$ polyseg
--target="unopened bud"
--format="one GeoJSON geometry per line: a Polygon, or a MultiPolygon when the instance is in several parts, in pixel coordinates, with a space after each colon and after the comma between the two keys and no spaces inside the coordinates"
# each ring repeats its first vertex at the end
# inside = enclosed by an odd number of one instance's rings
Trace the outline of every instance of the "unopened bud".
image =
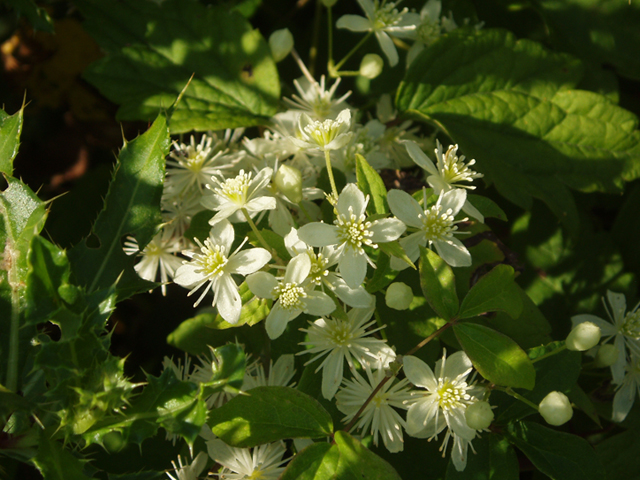
{"type": "Polygon", "coordinates": [[[364,77],[369,79],[373,79],[380,75],[382,71],[384,63],[382,58],[376,54],[368,54],[363,57],[360,65],[359,74],[364,77]]]}
{"type": "Polygon", "coordinates": [[[585,351],[590,349],[599,343],[601,336],[601,331],[598,326],[591,322],[584,322],[575,326],[568,335],[565,342],[567,349],[574,351],[585,351]]]}
{"type": "Polygon", "coordinates": [[[401,282],[394,282],[387,289],[385,297],[386,305],[391,308],[398,310],[407,310],[413,300],[413,293],[411,287],[401,282]]]}
{"type": "Polygon", "coordinates": [[[290,31],[286,28],[273,32],[269,38],[269,45],[275,62],[279,62],[285,58],[292,50],[294,43],[293,37],[290,31]]]}
{"type": "Polygon", "coordinates": [[[494,418],[493,412],[489,403],[485,401],[478,401],[468,406],[465,412],[465,418],[468,426],[475,430],[484,430],[490,426],[494,418]]]}
{"type": "Polygon", "coordinates": [[[600,368],[605,367],[609,367],[615,364],[619,356],[619,351],[617,347],[613,344],[605,344],[600,346],[596,354],[595,359],[595,366],[600,368]]]}
{"type": "Polygon", "coordinates": [[[559,426],[565,423],[571,419],[573,415],[573,411],[568,397],[563,393],[556,391],[552,391],[539,403],[539,412],[548,424],[555,426],[559,426]]]}
{"type": "Polygon", "coordinates": [[[300,171],[296,168],[285,165],[281,165],[276,174],[274,182],[277,189],[287,197],[293,203],[298,204],[302,199],[302,176],[300,171]]]}

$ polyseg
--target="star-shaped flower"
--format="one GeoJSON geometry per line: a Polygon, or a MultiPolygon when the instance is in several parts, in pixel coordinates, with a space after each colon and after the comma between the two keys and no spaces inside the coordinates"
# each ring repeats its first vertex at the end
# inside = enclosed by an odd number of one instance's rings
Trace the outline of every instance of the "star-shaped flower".
{"type": "Polygon", "coordinates": [[[202,286],[207,284],[206,288],[195,303],[194,307],[198,305],[209,290],[213,290],[214,296],[212,306],[217,306],[218,311],[224,320],[233,324],[239,321],[242,304],[237,285],[231,274],[248,275],[262,268],[271,258],[271,254],[263,248],[254,248],[243,251],[239,251],[242,245],[234,252],[229,254],[234,238],[234,228],[227,220],[223,220],[212,227],[209,238],[204,240],[204,245],[197,240],[201,253],[186,251],[182,253],[193,260],[183,264],[176,272],[175,283],[191,289],[188,295],[192,294],[202,286]]]}
{"type": "Polygon", "coordinates": [[[340,194],[336,205],[337,217],[333,225],[316,222],[305,225],[299,229],[298,236],[304,242],[314,247],[335,246],[336,253],[339,257],[338,263],[340,272],[347,285],[352,288],[360,287],[365,278],[367,262],[372,263],[363,247],[368,246],[377,249],[377,243],[384,243],[396,240],[406,229],[405,224],[395,218],[387,218],[368,222],[365,212],[369,197],[364,195],[355,184],[348,184],[340,194]]]}
{"type": "Polygon", "coordinates": [[[626,366],[626,372],[616,391],[613,402],[612,420],[618,422],[622,422],[626,417],[631,409],[635,400],[636,394],[640,395],[640,356],[636,354],[632,353],[629,361],[626,366]]]}
{"type": "Polygon", "coordinates": [[[350,131],[351,125],[351,113],[349,109],[343,109],[335,120],[327,119],[323,121],[311,119],[306,113],[302,113],[299,118],[298,129],[299,137],[290,137],[290,141],[300,148],[305,149],[318,149],[324,152],[340,149],[348,143],[352,135],[350,131]]]}
{"type": "Polygon", "coordinates": [[[223,467],[219,473],[221,478],[232,480],[250,480],[254,479],[267,480],[276,480],[284,470],[283,464],[289,460],[282,458],[286,450],[283,441],[259,446],[252,449],[243,449],[229,446],[220,439],[207,440],[207,447],[209,455],[212,459],[223,467]]]}

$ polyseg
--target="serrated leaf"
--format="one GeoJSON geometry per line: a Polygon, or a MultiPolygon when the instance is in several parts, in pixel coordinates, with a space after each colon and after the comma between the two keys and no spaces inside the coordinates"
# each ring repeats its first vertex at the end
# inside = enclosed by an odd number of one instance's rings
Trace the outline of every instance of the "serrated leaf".
{"type": "Polygon", "coordinates": [[[227,444],[242,448],[251,447],[288,438],[318,438],[330,435],[333,430],[333,423],[330,416],[318,402],[309,396],[292,388],[271,386],[251,389],[247,394],[237,396],[221,407],[210,411],[207,423],[212,427],[212,431],[227,444]]]}
{"type": "Polygon", "coordinates": [[[505,31],[488,29],[476,32],[462,31],[452,32],[428,49],[412,64],[398,93],[397,101],[399,109],[414,117],[431,122],[444,128],[467,156],[478,159],[477,167],[488,181],[494,183],[501,194],[522,207],[529,209],[532,197],[541,198],[561,220],[576,234],[578,224],[576,206],[568,187],[585,191],[615,191],[640,174],[640,136],[635,115],[616,106],[599,94],[569,89],[576,85],[582,74],[578,62],[566,55],[547,52],[539,44],[526,40],[516,41],[513,35],[505,31]]]}
{"type": "Polygon", "coordinates": [[[171,107],[184,89],[182,99],[173,109],[170,123],[171,133],[180,133],[192,130],[202,131],[265,124],[277,110],[280,88],[277,70],[265,40],[241,15],[230,11],[223,6],[207,7],[191,0],[168,0],[160,4],[152,2],[113,2],[106,0],[78,0],[76,4],[85,17],[87,30],[108,53],[106,57],[91,65],[84,76],[111,100],[121,105],[117,118],[124,120],[148,120],[171,107]]]}
{"type": "Polygon", "coordinates": [[[469,452],[467,456],[467,463],[464,471],[457,471],[452,461],[449,462],[446,475],[446,480],[519,480],[519,466],[517,456],[508,441],[499,435],[489,434],[473,440],[474,453],[469,452]]]}
{"type": "Polygon", "coordinates": [[[519,422],[508,427],[508,439],[523,452],[540,471],[554,480],[602,480],[606,475],[604,468],[593,449],[586,440],[578,436],[551,429],[535,423],[527,422],[519,422]]]}
{"type": "Polygon", "coordinates": [[[534,367],[526,353],[512,340],[508,337],[487,327],[471,323],[454,324],[453,329],[460,344],[471,360],[474,366],[483,377],[491,382],[501,386],[530,389],[534,388],[536,377],[534,367]]]}
{"type": "Polygon", "coordinates": [[[113,178],[105,200],[104,209],[100,212],[89,237],[73,247],[69,252],[69,259],[78,284],[86,286],[89,293],[112,286],[124,271],[124,275],[117,285],[118,295],[125,298],[134,293],[147,290],[150,284],[139,277],[133,269],[136,258],[125,254],[122,248],[124,239],[128,236],[134,236],[141,250],[151,240],[161,222],[160,203],[163,188],[165,159],[170,147],[168,131],[165,118],[160,115],[146,132],[124,146],[120,153],[113,178]]]}
{"type": "Polygon", "coordinates": [[[457,314],[459,306],[455,283],[455,277],[451,268],[448,264],[434,252],[427,248],[421,247],[419,268],[420,276],[420,283],[423,293],[429,304],[438,315],[447,320],[451,319],[457,314]]]}
{"type": "Polygon", "coordinates": [[[64,449],[61,443],[56,440],[51,438],[55,432],[48,430],[41,430],[38,446],[37,455],[32,460],[35,465],[46,480],[87,480],[91,478],[83,473],[83,462],[71,454],[68,450],[64,449]]]}
{"type": "Polygon", "coordinates": [[[387,190],[382,179],[378,173],[367,161],[362,155],[356,153],[356,168],[357,184],[360,190],[366,195],[370,196],[369,202],[367,209],[369,215],[378,214],[389,214],[389,208],[386,197],[387,190]]]}
{"type": "Polygon", "coordinates": [[[23,122],[23,108],[13,115],[8,115],[4,110],[0,110],[0,172],[10,177],[13,173],[13,161],[17,155],[20,142],[20,138],[23,122]]]}
{"type": "Polygon", "coordinates": [[[472,287],[463,300],[458,315],[461,319],[468,318],[492,311],[500,310],[506,312],[513,318],[519,317],[522,311],[522,303],[519,290],[514,282],[514,271],[512,267],[504,264],[500,264],[495,267],[488,273],[481,277],[479,281],[472,287]]]}

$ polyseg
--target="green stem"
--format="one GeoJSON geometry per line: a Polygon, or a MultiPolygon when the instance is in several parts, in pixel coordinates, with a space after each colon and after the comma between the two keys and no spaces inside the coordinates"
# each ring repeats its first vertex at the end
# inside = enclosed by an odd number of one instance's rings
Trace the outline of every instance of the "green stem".
{"type": "Polygon", "coordinates": [[[496,389],[503,391],[509,395],[524,403],[532,408],[537,411],[540,410],[538,406],[521,395],[514,391],[509,387],[505,388],[500,387],[496,387],[496,389]]]}
{"type": "Polygon", "coordinates": [[[554,355],[566,349],[566,345],[562,345],[562,346],[543,355],[532,360],[532,363],[534,363],[554,355]]]}
{"type": "Polygon", "coordinates": [[[329,65],[333,65],[333,36],[332,13],[332,7],[328,7],[327,10],[328,35],[328,59],[329,65]]]}
{"type": "Polygon", "coordinates": [[[241,208],[242,211],[246,219],[252,230],[256,236],[261,245],[268,251],[273,254],[274,253],[268,243],[264,239],[261,234],[258,230],[255,224],[247,212],[246,208],[241,208]]]}
{"type": "Polygon", "coordinates": [[[319,37],[322,12],[322,4],[321,0],[316,0],[316,5],[314,21],[312,37],[312,44],[310,48],[309,55],[309,70],[312,76],[314,75],[318,49],[319,37]]]}
{"type": "Polygon", "coordinates": [[[17,287],[12,284],[11,301],[11,317],[10,326],[9,349],[9,355],[7,367],[7,374],[6,387],[13,392],[17,392],[18,382],[19,339],[20,316],[19,312],[20,294],[17,287]]]}
{"type": "Polygon", "coordinates": [[[334,176],[333,175],[330,155],[330,151],[329,150],[325,150],[325,156],[326,166],[330,183],[332,189],[332,193],[335,199],[337,200],[338,196],[337,188],[335,182],[334,176]]]}
{"type": "Polygon", "coordinates": [[[337,77],[339,75],[334,75],[334,73],[337,73],[342,66],[368,39],[371,36],[372,32],[368,32],[345,56],[343,59],[334,66],[330,63],[329,75],[333,77],[337,77]]]}
{"type": "Polygon", "coordinates": [[[433,333],[427,337],[406,354],[404,355],[412,355],[416,352],[421,348],[438,336],[455,323],[455,319],[448,322],[433,333]]]}

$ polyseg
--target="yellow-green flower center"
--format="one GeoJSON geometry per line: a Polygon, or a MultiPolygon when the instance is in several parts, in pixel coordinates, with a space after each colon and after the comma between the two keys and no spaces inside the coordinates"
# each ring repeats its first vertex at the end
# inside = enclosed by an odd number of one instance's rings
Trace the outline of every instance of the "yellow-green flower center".
{"type": "Polygon", "coordinates": [[[364,252],[362,245],[367,245],[377,249],[377,245],[373,244],[371,238],[374,234],[370,229],[373,223],[366,221],[365,215],[356,216],[350,207],[350,216],[339,214],[334,222],[338,229],[338,236],[342,243],[346,243],[347,247],[352,248],[360,253],[364,252]]]}
{"type": "Polygon", "coordinates": [[[632,338],[636,340],[640,339],[640,309],[633,312],[628,313],[625,319],[621,330],[624,335],[628,337],[632,338]]]}
{"type": "Polygon", "coordinates": [[[467,384],[464,382],[459,385],[447,379],[439,379],[438,386],[436,392],[438,396],[438,406],[444,411],[451,410],[462,407],[465,407],[471,397],[466,392],[467,384]]]}
{"type": "Polygon", "coordinates": [[[248,188],[251,182],[252,173],[246,173],[242,169],[237,176],[226,180],[220,187],[215,189],[215,192],[231,201],[235,203],[244,203],[248,188]]]}
{"type": "Polygon", "coordinates": [[[297,309],[302,310],[304,306],[302,299],[307,297],[306,291],[295,282],[289,283],[284,283],[282,282],[274,288],[273,296],[279,299],[281,307],[287,310],[297,309]]]}
{"type": "Polygon", "coordinates": [[[208,277],[212,277],[216,275],[221,275],[228,260],[225,254],[225,246],[213,245],[209,239],[206,239],[201,249],[202,254],[197,255],[195,262],[200,268],[201,273],[208,277]]]}
{"type": "Polygon", "coordinates": [[[444,212],[442,212],[442,205],[436,204],[419,216],[423,224],[423,231],[427,240],[430,241],[440,240],[452,236],[457,227],[454,223],[454,219],[451,208],[444,212]]]}

